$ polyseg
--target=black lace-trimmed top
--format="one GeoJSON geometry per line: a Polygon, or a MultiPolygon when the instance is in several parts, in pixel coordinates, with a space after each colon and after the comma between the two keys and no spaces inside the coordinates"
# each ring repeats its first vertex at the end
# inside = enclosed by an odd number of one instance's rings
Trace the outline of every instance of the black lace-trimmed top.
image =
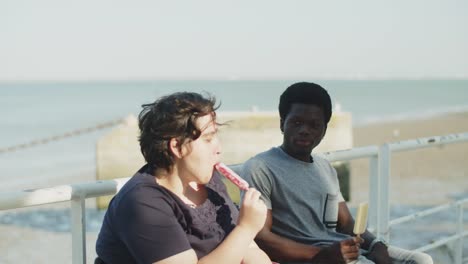
{"type": "Polygon", "coordinates": [[[208,198],[204,203],[194,208],[190,207],[174,194],[156,183],[147,165],[146,165],[128,181],[111,202],[105,216],[103,223],[96,245],[97,255],[106,263],[153,263],[193,247],[199,259],[217,247],[232,230],[237,222],[238,214],[237,208],[229,197],[219,174],[215,173],[207,186],[208,198]]]}

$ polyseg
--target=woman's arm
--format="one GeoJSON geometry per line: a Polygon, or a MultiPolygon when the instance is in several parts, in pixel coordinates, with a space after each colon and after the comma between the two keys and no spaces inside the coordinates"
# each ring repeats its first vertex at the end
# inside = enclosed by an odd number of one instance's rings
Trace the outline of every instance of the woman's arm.
{"type": "Polygon", "coordinates": [[[231,264],[240,264],[244,259],[247,263],[266,264],[271,262],[264,252],[257,248],[251,248],[250,246],[254,238],[260,229],[264,226],[266,215],[266,205],[259,199],[260,193],[251,187],[245,194],[240,211],[238,224],[217,248],[197,261],[197,257],[193,249],[187,250],[162,260],[154,263],[161,264],[186,263],[189,264],[201,263],[206,264],[216,263],[231,264]]]}
{"type": "MultiPolygon", "coordinates": [[[[240,211],[239,216],[238,224],[219,246],[209,254],[199,260],[199,263],[212,263],[239,264],[247,256],[254,253],[255,251],[249,253],[249,248],[258,231],[262,228],[265,222],[267,209],[264,203],[260,199],[260,192],[251,187],[245,194],[240,211]]],[[[269,259],[259,257],[257,260],[259,264],[264,263],[272,263],[269,259]]]]}
{"type": "Polygon", "coordinates": [[[248,235],[247,233],[243,234],[243,231],[234,229],[229,236],[230,240],[222,243],[225,248],[221,250],[221,245],[214,251],[198,261],[195,251],[192,249],[184,251],[160,261],[153,263],[156,264],[175,264],[186,263],[190,264],[201,263],[219,263],[252,264],[271,263],[271,261],[266,254],[259,247],[252,243],[249,247],[245,247],[248,235]],[[231,248],[231,246],[236,246],[236,248],[231,248]]]}
{"type": "Polygon", "coordinates": [[[303,244],[278,235],[271,231],[272,225],[272,215],[271,210],[268,210],[267,214],[267,218],[264,228],[257,234],[256,241],[262,250],[263,249],[274,261],[287,261],[306,262],[311,261],[314,256],[318,254],[321,250],[321,248],[315,246],[303,244]]]}
{"type": "Polygon", "coordinates": [[[250,247],[249,247],[247,252],[241,264],[248,264],[267,263],[271,263],[271,261],[264,251],[257,247],[256,248],[250,247]]]}
{"type": "Polygon", "coordinates": [[[178,264],[182,263],[193,264],[197,263],[197,257],[195,252],[192,248],[188,250],[184,251],[177,254],[169,257],[165,259],[152,263],[154,264],[178,264]]]}

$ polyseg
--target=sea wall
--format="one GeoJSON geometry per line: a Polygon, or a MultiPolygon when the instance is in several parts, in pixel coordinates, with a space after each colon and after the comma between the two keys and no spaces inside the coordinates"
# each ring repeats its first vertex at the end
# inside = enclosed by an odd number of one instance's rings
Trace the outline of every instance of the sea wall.
{"type": "MultiPolygon", "coordinates": [[[[218,121],[222,124],[219,128],[219,135],[222,146],[222,161],[227,164],[239,164],[251,157],[274,146],[279,146],[282,142],[282,135],[280,129],[280,120],[277,112],[219,112],[218,121]]],[[[96,179],[103,180],[124,177],[128,177],[134,174],[144,163],[139,147],[138,140],[139,131],[136,117],[131,115],[126,118],[124,122],[104,136],[98,141],[96,151],[96,179]]],[[[350,113],[338,112],[333,115],[329,124],[327,133],[321,144],[317,148],[317,152],[321,152],[352,148],[353,144],[351,117],[350,113]]],[[[239,202],[238,190],[227,182],[228,191],[234,201],[239,202]]],[[[106,208],[111,197],[101,197],[97,199],[98,208],[106,208]]],[[[345,167],[343,173],[348,174],[349,179],[349,171],[345,167]]],[[[344,178],[343,183],[348,182],[344,178]]]]}

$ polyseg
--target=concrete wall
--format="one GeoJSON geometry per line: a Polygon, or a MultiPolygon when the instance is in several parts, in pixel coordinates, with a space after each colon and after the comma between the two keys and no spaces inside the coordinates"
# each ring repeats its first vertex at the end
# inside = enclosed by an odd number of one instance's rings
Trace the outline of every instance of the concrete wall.
{"type": "MultiPolygon", "coordinates": [[[[222,146],[222,161],[227,164],[236,164],[241,163],[258,153],[269,149],[274,146],[279,146],[282,142],[282,135],[279,126],[279,117],[277,113],[248,112],[244,113],[227,113],[219,112],[218,121],[225,124],[219,128],[219,134],[222,146]]],[[[140,151],[138,141],[139,131],[136,117],[130,115],[124,123],[114,129],[100,139],[97,144],[96,154],[97,180],[103,180],[131,176],[145,163],[140,151]]],[[[327,133],[323,141],[317,148],[317,152],[329,151],[352,148],[352,135],[351,114],[342,112],[338,112],[333,115],[328,127],[327,133]]],[[[226,181],[229,193],[235,202],[239,202],[239,193],[236,187],[226,181]]],[[[98,208],[106,208],[111,197],[97,198],[98,208]]]]}
{"type": "MultiPolygon", "coordinates": [[[[227,125],[220,127],[220,137],[222,144],[224,162],[228,164],[240,163],[260,152],[267,150],[272,147],[281,145],[283,136],[280,130],[280,121],[279,116],[276,112],[272,113],[265,113],[258,112],[254,113],[222,113],[218,114],[218,120],[227,125]]],[[[353,148],[353,144],[352,125],[351,114],[346,112],[336,112],[331,118],[326,135],[319,146],[313,152],[323,152],[353,148]]]]}
{"type": "MultiPolygon", "coordinates": [[[[144,159],[141,154],[138,142],[139,131],[136,117],[131,115],[126,118],[124,122],[103,137],[97,142],[96,151],[96,176],[97,180],[105,180],[132,176],[140,167],[144,165],[144,159]]],[[[112,196],[103,196],[96,199],[97,203],[97,207],[101,209],[106,208],[112,196]]]]}

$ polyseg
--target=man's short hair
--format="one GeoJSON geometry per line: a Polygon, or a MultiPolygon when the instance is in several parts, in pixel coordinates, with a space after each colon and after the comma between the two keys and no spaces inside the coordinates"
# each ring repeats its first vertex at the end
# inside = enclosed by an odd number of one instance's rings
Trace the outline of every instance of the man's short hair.
{"type": "Polygon", "coordinates": [[[185,142],[188,140],[195,140],[201,135],[201,131],[196,125],[197,118],[210,114],[215,118],[216,102],[215,98],[209,95],[205,97],[197,93],[189,92],[177,92],[157,99],[154,103],[142,105],[143,108],[139,115],[139,122],[140,134],[139,139],[141,151],[147,163],[155,168],[164,168],[167,172],[171,170],[174,163],[173,155],[169,147],[169,143],[172,138],[176,138],[181,142],[185,142]]]}
{"type": "Polygon", "coordinates": [[[324,88],[317,84],[308,82],[301,82],[290,85],[280,96],[279,109],[280,118],[284,121],[291,108],[291,105],[295,103],[308,104],[315,105],[323,109],[324,115],[325,124],[329,123],[332,113],[332,108],[331,99],[328,93],[324,88]]]}

